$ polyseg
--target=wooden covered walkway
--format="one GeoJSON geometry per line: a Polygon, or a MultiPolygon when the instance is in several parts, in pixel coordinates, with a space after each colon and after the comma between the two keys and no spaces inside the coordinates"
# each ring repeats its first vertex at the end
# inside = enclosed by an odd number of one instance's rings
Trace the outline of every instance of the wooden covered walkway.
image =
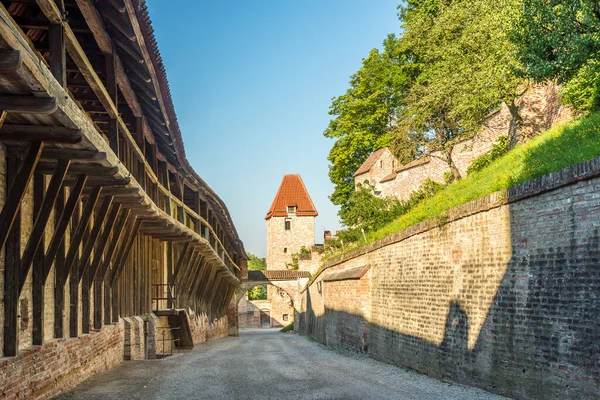
{"type": "Polygon", "coordinates": [[[141,316],[159,308],[186,308],[209,324],[223,317],[245,270],[245,252],[224,203],[187,163],[165,73],[144,1],[138,0],[0,0],[0,246],[0,287],[4,300],[2,307],[2,356],[16,356],[20,350],[40,346],[53,339],[79,336],[118,322],[120,317],[141,316]]]}

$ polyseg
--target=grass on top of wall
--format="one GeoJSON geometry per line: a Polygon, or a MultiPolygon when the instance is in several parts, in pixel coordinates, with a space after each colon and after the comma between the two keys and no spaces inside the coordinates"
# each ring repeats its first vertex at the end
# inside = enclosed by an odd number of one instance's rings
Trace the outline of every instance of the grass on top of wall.
{"type": "Polygon", "coordinates": [[[368,237],[369,242],[383,238],[427,219],[438,216],[452,208],[495,192],[596,157],[600,155],[600,112],[572,122],[560,125],[540,134],[524,144],[518,146],[480,171],[472,173],[463,179],[450,185],[434,196],[420,203],[407,213],[377,231],[371,233],[368,237]]]}

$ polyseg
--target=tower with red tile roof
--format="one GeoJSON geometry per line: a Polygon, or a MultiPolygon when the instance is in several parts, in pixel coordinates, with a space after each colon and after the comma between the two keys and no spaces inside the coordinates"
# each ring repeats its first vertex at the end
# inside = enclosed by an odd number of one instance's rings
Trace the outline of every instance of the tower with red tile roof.
{"type": "Polygon", "coordinates": [[[272,204],[265,217],[267,233],[267,269],[274,270],[282,270],[287,268],[286,264],[292,262],[292,255],[300,252],[302,246],[310,251],[315,242],[314,230],[315,218],[318,214],[301,177],[297,174],[285,174],[272,204]]]}

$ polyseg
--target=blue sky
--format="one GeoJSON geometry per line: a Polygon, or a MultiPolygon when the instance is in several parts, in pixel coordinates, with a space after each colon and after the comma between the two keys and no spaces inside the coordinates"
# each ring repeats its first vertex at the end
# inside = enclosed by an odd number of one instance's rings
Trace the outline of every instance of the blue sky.
{"type": "Polygon", "coordinates": [[[322,242],[323,229],[336,231],[340,226],[336,208],[328,198],[334,187],[329,180],[327,156],[333,142],[322,135],[330,119],[328,113],[331,99],[346,92],[350,75],[357,71],[371,48],[380,47],[387,34],[400,31],[396,8],[399,0],[235,0],[146,0],[165,65],[188,159],[192,166],[226,203],[246,250],[261,256],[265,255],[265,216],[284,174],[297,173],[301,175],[319,213],[315,226],[317,243],[322,242]]]}

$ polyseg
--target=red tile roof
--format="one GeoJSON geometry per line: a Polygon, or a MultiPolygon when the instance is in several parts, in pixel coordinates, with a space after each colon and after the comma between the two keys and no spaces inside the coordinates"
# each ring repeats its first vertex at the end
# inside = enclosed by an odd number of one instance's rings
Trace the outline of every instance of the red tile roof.
{"type": "Polygon", "coordinates": [[[288,217],[287,206],[293,206],[297,207],[296,212],[296,216],[317,216],[318,214],[314,205],[299,174],[285,174],[277,193],[269,210],[265,218],[266,219],[273,217],[288,217]]]}
{"type": "Polygon", "coordinates": [[[354,174],[353,176],[355,177],[359,175],[363,174],[369,171],[377,161],[382,154],[384,153],[387,148],[388,147],[386,147],[376,151],[369,156],[361,166],[354,174]]]}
{"type": "Polygon", "coordinates": [[[249,270],[248,273],[248,281],[263,281],[268,280],[272,281],[283,280],[295,280],[301,278],[310,278],[310,271],[290,270],[249,270]]]}
{"type": "Polygon", "coordinates": [[[396,173],[399,172],[413,168],[418,166],[426,164],[430,162],[431,158],[430,156],[425,156],[420,158],[419,158],[405,165],[401,166],[395,170],[396,173]]]}
{"type": "Polygon", "coordinates": [[[380,182],[385,182],[394,180],[397,176],[397,174],[396,172],[392,172],[380,180],[380,182]]]}
{"type": "Polygon", "coordinates": [[[354,279],[361,279],[368,271],[370,268],[370,264],[365,266],[357,267],[343,270],[333,271],[326,273],[323,277],[323,281],[338,281],[354,279]]]}

